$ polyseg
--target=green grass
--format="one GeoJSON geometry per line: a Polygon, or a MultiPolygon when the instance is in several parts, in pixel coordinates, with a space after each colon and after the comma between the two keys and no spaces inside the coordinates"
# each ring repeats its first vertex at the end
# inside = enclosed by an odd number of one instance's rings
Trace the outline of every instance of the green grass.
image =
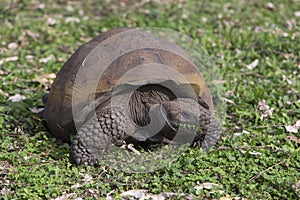
{"type": "Polygon", "coordinates": [[[0,198],[9,199],[50,199],[66,194],[84,198],[105,198],[108,194],[116,198],[121,198],[120,193],[133,189],[144,189],[151,193],[172,192],[189,194],[196,198],[206,198],[237,197],[251,199],[297,199],[300,195],[300,165],[299,144],[289,139],[289,135],[300,138],[300,131],[296,133],[286,132],[284,125],[294,125],[300,117],[300,18],[296,12],[300,10],[300,2],[296,0],[285,1],[273,0],[271,5],[263,1],[182,1],[175,3],[162,4],[159,0],[141,4],[134,1],[129,8],[120,7],[118,1],[101,3],[93,0],[83,2],[77,1],[39,2],[34,0],[18,1],[9,1],[5,0],[0,2],[0,58],[3,62],[0,67],[0,198]],[[41,82],[41,77],[58,71],[66,60],[80,45],[104,31],[120,26],[139,27],[153,27],[170,28],[191,36],[213,59],[222,76],[226,111],[224,119],[224,133],[219,144],[206,155],[195,149],[186,151],[175,163],[153,173],[135,174],[125,173],[103,166],[98,168],[73,166],[69,160],[70,146],[53,138],[44,126],[43,120],[29,109],[42,107],[41,97],[47,92],[49,78],[41,82]],[[272,115],[261,120],[261,114],[258,105],[264,99],[269,107],[274,109],[272,115]],[[213,183],[219,186],[214,189],[195,189],[194,187],[203,183],[213,183]],[[7,99],[17,94],[23,95],[25,100],[13,103],[7,99]],[[252,71],[246,67],[256,59],[260,62],[252,71]],[[53,56],[46,64],[38,61],[51,55],[53,56]],[[17,49],[7,48],[12,41],[18,44],[17,49]],[[17,57],[19,60],[6,62],[5,58],[17,57]]]}

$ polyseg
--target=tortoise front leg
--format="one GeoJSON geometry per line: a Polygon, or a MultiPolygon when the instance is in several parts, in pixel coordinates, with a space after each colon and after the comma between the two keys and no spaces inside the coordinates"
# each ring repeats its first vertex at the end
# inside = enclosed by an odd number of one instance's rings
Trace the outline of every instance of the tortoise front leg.
{"type": "Polygon", "coordinates": [[[99,111],[79,129],[77,134],[72,142],[71,149],[71,156],[73,161],[78,165],[82,164],[86,166],[88,165],[97,166],[99,161],[99,157],[113,145],[124,138],[127,126],[126,119],[124,114],[118,110],[113,110],[110,108],[104,108],[99,111]]]}
{"type": "Polygon", "coordinates": [[[206,152],[217,143],[221,136],[221,128],[220,123],[209,111],[204,108],[200,106],[200,115],[199,119],[200,125],[200,133],[197,133],[197,134],[191,146],[194,148],[196,147],[200,148],[200,147],[206,152]]]}

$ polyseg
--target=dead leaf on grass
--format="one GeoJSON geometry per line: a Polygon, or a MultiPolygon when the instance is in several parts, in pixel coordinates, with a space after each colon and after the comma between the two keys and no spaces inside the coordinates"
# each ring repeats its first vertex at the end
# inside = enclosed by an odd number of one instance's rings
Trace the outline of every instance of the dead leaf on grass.
{"type": "Polygon", "coordinates": [[[300,11],[295,11],[294,14],[295,17],[300,17],[300,11]]]}
{"type": "Polygon", "coordinates": [[[220,197],[220,200],[230,200],[237,199],[235,197],[231,197],[230,195],[225,195],[227,196],[220,197]]]}
{"type": "Polygon", "coordinates": [[[49,16],[48,17],[46,23],[48,26],[51,26],[56,24],[57,22],[57,20],[49,16]]]}
{"type": "Polygon", "coordinates": [[[207,189],[209,190],[213,188],[217,188],[219,185],[214,183],[206,182],[208,183],[203,183],[194,187],[196,190],[200,190],[207,189]]]}
{"type": "Polygon", "coordinates": [[[258,67],[259,62],[258,58],[257,60],[256,58],[253,62],[246,66],[249,70],[253,70],[257,65],[258,67]]]}
{"type": "Polygon", "coordinates": [[[268,117],[272,117],[272,114],[274,110],[274,108],[270,108],[270,106],[266,104],[266,100],[265,99],[261,100],[258,104],[258,110],[261,111],[262,111],[261,114],[260,119],[263,120],[263,119],[268,117]]]}
{"type": "Polygon", "coordinates": [[[78,198],[77,193],[71,193],[67,194],[64,194],[58,197],[50,199],[53,200],[66,200],[77,199],[78,198]]]}
{"type": "Polygon", "coordinates": [[[287,132],[298,133],[298,131],[300,128],[300,120],[299,120],[293,125],[286,125],[285,128],[287,132]]]}
{"type": "Polygon", "coordinates": [[[50,55],[45,58],[43,58],[39,59],[39,62],[42,63],[47,63],[51,60],[55,58],[53,54],[50,55]]]}
{"type": "Polygon", "coordinates": [[[68,17],[65,19],[65,23],[69,23],[72,22],[79,23],[80,21],[80,19],[75,17],[68,17]]]}
{"type": "Polygon", "coordinates": [[[261,155],[261,153],[256,151],[250,151],[249,153],[250,155],[259,156],[261,155]]]}
{"type": "Polygon", "coordinates": [[[14,57],[9,57],[1,59],[0,60],[0,64],[1,66],[4,62],[8,62],[17,61],[18,60],[18,56],[12,56],[14,57]]]}
{"type": "Polygon", "coordinates": [[[300,138],[298,138],[295,136],[288,136],[288,139],[297,143],[300,144],[300,138]]]}
{"type": "Polygon", "coordinates": [[[37,114],[43,111],[44,109],[45,108],[40,108],[32,107],[34,108],[29,108],[29,110],[33,113],[37,114]]]}
{"type": "Polygon", "coordinates": [[[18,44],[16,42],[13,42],[9,43],[7,47],[9,48],[7,49],[14,50],[18,48],[18,44]]]}
{"type": "MultiPolygon", "coordinates": [[[[300,178],[296,183],[292,185],[292,187],[296,192],[300,192],[300,178]]],[[[300,194],[297,196],[300,197],[300,194]]]]}
{"type": "MultiPolygon", "coordinates": [[[[6,97],[9,97],[9,95],[6,91],[5,93],[1,88],[0,90],[0,94],[6,97]]],[[[0,74],[1,74],[1,73],[0,72],[0,74]]]]}
{"type": "Polygon", "coordinates": [[[56,76],[56,74],[52,73],[48,74],[46,74],[40,77],[38,77],[33,79],[34,82],[38,82],[42,84],[45,88],[47,91],[50,88],[56,76]]]}
{"type": "Polygon", "coordinates": [[[145,198],[146,194],[147,194],[147,190],[138,189],[134,189],[132,190],[126,191],[120,194],[122,197],[126,197],[128,196],[133,197],[137,199],[145,198]]]}
{"type": "Polygon", "coordinates": [[[266,9],[267,8],[271,10],[275,10],[276,8],[274,4],[270,2],[269,1],[266,5],[266,9]]]}
{"type": "Polygon", "coordinates": [[[29,30],[27,30],[25,31],[27,35],[31,37],[32,39],[37,40],[35,39],[39,38],[40,35],[37,33],[35,33],[29,30]]]}
{"type": "Polygon", "coordinates": [[[27,98],[23,95],[17,94],[14,95],[9,97],[8,100],[12,101],[13,102],[19,102],[27,98]]]}

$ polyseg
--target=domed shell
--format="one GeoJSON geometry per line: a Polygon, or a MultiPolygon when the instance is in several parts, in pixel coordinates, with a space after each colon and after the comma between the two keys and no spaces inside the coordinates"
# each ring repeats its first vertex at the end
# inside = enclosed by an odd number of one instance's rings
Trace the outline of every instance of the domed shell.
{"type": "Polygon", "coordinates": [[[70,141],[70,134],[75,134],[76,130],[73,117],[74,101],[80,111],[90,101],[89,99],[91,94],[95,94],[94,98],[105,97],[104,99],[110,98],[108,94],[116,90],[121,90],[130,86],[138,87],[149,84],[155,84],[169,86],[176,95],[185,97],[189,97],[186,88],[190,87],[208,106],[211,111],[213,108],[212,98],[204,80],[198,69],[189,59],[185,52],[178,46],[172,43],[162,40],[147,32],[138,29],[118,28],[101,34],[89,42],[79,47],[64,65],[58,73],[45,103],[44,117],[45,117],[48,127],[53,135],[66,141],[70,141]]]}

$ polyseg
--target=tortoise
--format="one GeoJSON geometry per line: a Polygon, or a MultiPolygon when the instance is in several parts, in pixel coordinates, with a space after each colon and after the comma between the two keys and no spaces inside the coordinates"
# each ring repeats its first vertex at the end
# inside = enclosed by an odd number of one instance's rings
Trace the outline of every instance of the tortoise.
{"type": "Polygon", "coordinates": [[[43,116],[51,133],[56,137],[71,143],[71,159],[78,165],[92,165],[97,166],[101,157],[101,152],[109,150],[110,145],[123,143],[146,144],[161,144],[188,143],[191,137],[190,147],[202,147],[206,151],[215,144],[221,134],[219,121],[213,116],[213,104],[210,92],[200,72],[180,47],[170,42],[158,38],[150,33],[138,29],[124,28],[116,28],[101,34],[85,44],[79,47],[63,66],[57,75],[52,85],[50,92],[43,97],[44,107],[43,116]],[[109,60],[105,60],[108,54],[117,54],[109,60]],[[183,130],[183,135],[177,138],[178,130],[183,130]],[[100,75],[95,71],[101,71],[100,75]]]}

